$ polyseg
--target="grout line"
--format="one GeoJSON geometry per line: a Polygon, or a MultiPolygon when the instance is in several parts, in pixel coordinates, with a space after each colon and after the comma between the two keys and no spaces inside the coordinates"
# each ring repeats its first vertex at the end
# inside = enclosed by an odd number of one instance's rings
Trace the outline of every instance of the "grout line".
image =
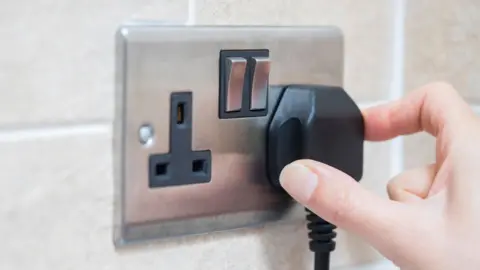
{"type": "Polygon", "coordinates": [[[56,137],[60,137],[70,135],[80,135],[103,134],[107,134],[111,132],[111,124],[108,122],[98,122],[100,123],[79,124],[57,125],[46,126],[25,128],[7,129],[0,130],[0,142],[12,142],[31,139],[49,138],[56,137]]]}
{"type": "Polygon", "coordinates": [[[395,13],[393,21],[393,33],[392,60],[392,79],[390,91],[390,99],[398,99],[402,97],[404,93],[404,67],[405,47],[404,49],[405,41],[405,32],[404,28],[405,18],[405,12],[406,4],[405,0],[394,0],[394,11],[395,13]]]}
{"type": "Polygon", "coordinates": [[[196,0],[188,0],[188,18],[186,22],[186,25],[194,25],[196,21],[196,0]]]}
{"type": "Polygon", "coordinates": [[[479,115],[480,115],[480,105],[473,105],[472,108],[475,113],[479,115]]]}
{"type": "Polygon", "coordinates": [[[9,124],[4,125],[0,125],[0,133],[14,132],[28,130],[40,130],[51,129],[68,128],[81,126],[104,125],[112,125],[114,121],[103,119],[91,119],[93,120],[81,121],[72,121],[39,123],[31,123],[15,125],[9,124]]]}
{"type": "MultiPolygon", "coordinates": [[[[392,100],[401,98],[404,92],[404,77],[405,37],[405,32],[404,28],[405,20],[405,14],[406,4],[405,0],[393,0],[393,9],[394,13],[393,24],[393,32],[392,59],[392,78],[389,98],[392,100]]],[[[404,140],[401,136],[391,141],[391,156],[390,173],[392,177],[400,173],[404,168],[404,140]]]]}

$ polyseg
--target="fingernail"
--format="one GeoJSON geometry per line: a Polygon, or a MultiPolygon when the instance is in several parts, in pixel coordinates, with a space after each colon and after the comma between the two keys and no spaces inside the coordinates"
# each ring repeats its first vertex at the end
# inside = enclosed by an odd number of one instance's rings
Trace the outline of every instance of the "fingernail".
{"type": "Polygon", "coordinates": [[[307,203],[312,195],[318,184],[318,179],[317,175],[313,173],[310,169],[300,164],[294,163],[286,166],[282,171],[280,177],[280,182],[283,188],[295,199],[301,203],[307,203]]]}

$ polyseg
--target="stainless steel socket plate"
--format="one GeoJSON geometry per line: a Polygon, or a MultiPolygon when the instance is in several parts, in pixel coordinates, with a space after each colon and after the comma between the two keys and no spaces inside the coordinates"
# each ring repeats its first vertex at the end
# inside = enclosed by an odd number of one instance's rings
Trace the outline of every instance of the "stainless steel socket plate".
{"type": "Polygon", "coordinates": [[[303,208],[290,200],[287,196],[271,188],[267,179],[265,166],[266,130],[269,117],[283,84],[323,84],[341,86],[343,73],[343,41],[341,32],[336,27],[188,26],[179,26],[136,23],[120,26],[116,38],[116,107],[114,129],[115,222],[114,241],[116,246],[132,243],[193,234],[197,234],[256,226],[269,222],[301,220],[305,218],[303,208]],[[192,150],[211,150],[211,179],[206,183],[149,188],[149,155],[169,152],[170,97],[173,92],[191,91],[192,150]],[[231,55],[226,57],[227,81],[224,85],[230,96],[220,99],[220,54],[222,50],[261,50],[269,53],[251,57],[258,68],[261,64],[264,71],[247,71],[246,57],[231,55]],[[252,74],[250,85],[254,93],[250,102],[239,102],[238,88],[246,71],[252,74]],[[247,117],[221,117],[220,107],[226,110],[236,110],[243,104],[249,104],[255,113],[247,117]],[[243,67],[244,70],[236,71],[231,67],[243,67]],[[255,106],[265,110],[259,112],[255,106]]]}

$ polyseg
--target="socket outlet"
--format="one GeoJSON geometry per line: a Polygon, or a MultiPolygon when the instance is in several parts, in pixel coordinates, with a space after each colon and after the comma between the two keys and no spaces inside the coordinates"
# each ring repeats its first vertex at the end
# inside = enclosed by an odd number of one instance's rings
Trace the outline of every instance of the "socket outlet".
{"type": "Polygon", "coordinates": [[[291,84],[317,84],[342,86],[343,68],[343,38],[339,29],[332,27],[202,26],[179,26],[138,23],[121,25],[116,36],[116,106],[113,137],[115,191],[114,240],[116,246],[179,236],[250,227],[272,222],[286,222],[305,221],[304,209],[271,186],[267,178],[266,161],[266,144],[267,126],[274,107],[284,86],[291,84]]]}
{"type": "Polygon", "coordinates": [[[149,157],[149,188],[155,188],[206,183],[211,181],[211,154],[210,150],[192,151],[192,92],[173,92],[170,98],[169,141],[169,153],[151,154],[149,157]]]}

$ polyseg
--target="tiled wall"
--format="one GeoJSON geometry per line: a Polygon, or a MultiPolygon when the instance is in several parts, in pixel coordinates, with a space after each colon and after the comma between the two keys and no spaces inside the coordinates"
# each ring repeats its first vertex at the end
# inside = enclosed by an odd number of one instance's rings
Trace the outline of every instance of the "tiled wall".
{"type": "MultiPolygon", "coordinates": [[[[344,30],[346,43],[345,87],[363,107],[403,95],[403,88],[410,89],[430,80],[444,79],[453,82],[471,102],[480,101],[480,91],[476,88],[480,80],[480,62],[475,54],[479,45],[480,4],[476,1],[380,0],[363,1],[349,0],[190,0],[102,0],[74,1],[6,0],[0,9],[0,33],[2,37],[0,56],[0,162],[0,231],[3,243],[0,248],[0,269],[262,269],[269,270],[292,269],[311,269],[312,257],[306,246],[307,239],[304,224],[273,226],[190,238],[115,252],[111,238],[112,212],[111,123],[113,115],[113,35],[119,23],[127,19],[156,19],[192,24],[269,24],[338,25],[344,30]]],[[[433,157],[433,141],[419,135],[386,143],[368,143],[366,151],[366,174],[362,184],[385,197],[384,187],[389,177],[404,168],[422,164],[433,157]]],[[[333,264],[338,267],[357,266],[379,260],[380,256],[355,236],[340,232],[337,251],[333,255],[333,264]]]]}
{"type": "MultiPolygon", "coordinates": [[[[473,0],[440,0],[436,1],[422,0],[411,0],[406,3],[405,34],[405,89],[412,89],[432,80],[446,80],[459,90],[464,97],[468,99],[479,113],[480,97],[480,62],[479,58],[480,38],[480,32],[477,27],[480,23],[480,2],[473,0]]],[[[407,136],[405,140],[405,152],[404,159],[405,167],[410,168],[433,162],[435,158],[435,139],[425,134],[407,136]]]]}

